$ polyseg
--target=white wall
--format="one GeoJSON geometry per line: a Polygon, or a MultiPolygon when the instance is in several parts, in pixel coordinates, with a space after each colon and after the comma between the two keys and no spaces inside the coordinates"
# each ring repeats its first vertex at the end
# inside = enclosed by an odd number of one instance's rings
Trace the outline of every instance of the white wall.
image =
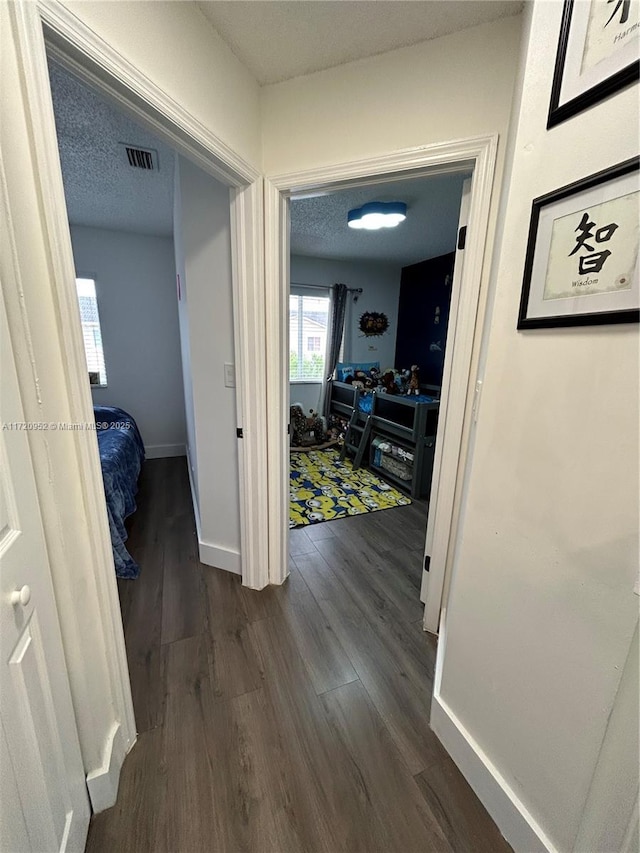
{"type": "Polygon", "coordinates": [[[522,18],[515,16],[416,45],[265,87],[262,91],[263,141],[263,166],[267,176],[358,159],[404,148],[477,135],[507,132],[522,18]]]}
{"type": "Polygon", "coordinates": [[[94,405],[120,406],[136,419],[149,458],[183,454],[185,442],[185,421],[175,277],[173,239],[79,226],[71,226],[71,236],[77,275],[95,277],[107,375],[107,388],[92,388],[94,405]]]}
{"type": "MultiPolygon", "coordinates": [[[[441,698],[465,729],[460,735],[483,751],[488,766],[511,788],[516,802],[546,836],[550,849],[573,851],[575,839],[594,838],[593,826],[582,828],[597,807],[588,794],[638,620],[638,598],[632,592],[638,569],[638,327],[633,325],[572,328],[517,332],[516,326],[532,199],[638,154],[638,85],[548,131],[546,121],[562,8],[561,2],[534,4],[521,104],[517,118],[512,171],[506,188],[499,260],[493,277],[494,303],[487,339],[483,391],[448,603],[446,648],[442,665],[441,698]]],[[[636,714],[627,714],[626,749],[635,756],[635,770],[618,783],[621,791],[637,791],[637,667],[634,674],[636,714]]],[[[578,853],[615,848],[578,844],[578,853]]]]}
{"type": "Polygon", "coordinates": [[[259,86],[250,73],[235,56],[194,3],[178,2],[154,2],[152,7],[145,3],[122,0],[117,4],[117,15],[112,2],[76,0],[63,0],[65,6],[81,21],[130,62],[136,70],[149,78],[170,97],[202,123],[205,128],[227,143],[233,151],[254,165],[260,164],[260,129],[259,86]]]}
{"type": "MultiPolygon", "coordinates": [[[[366,362],[379,361],[382,368],[394,366],[401,269],[398,265],[361,261],[344,261],[291,255],[291,283],[329,286],[340,281],[350,287],[364,289],[355,304],[351,297],[348,302],[345,324],[344,357],[345,361],[366,362]],[[360,315],[366,311],[378,311],[386,314],[389,319],[389,329],[383,336],[366,339],[358,329],[360,315]]],[[[290,398],[292,402],[303,402],[305,409],[312,408],[317,409],[320,391],[320,383],[290,383],[290,398]]]]}
{"type": "Polygon", "coordinates": [[[175,233],[182,233],[176,244],[182,248],[183,258],[177,262],[184,267],[184,287],[188,341],[183,341],[190,353],[195,453],[190,449],[191,460],[197,468],[197,506],[200,559],[205,563],[240,573],[239,479],[236,427],[236,390],[224,386],[224,364],[235,362],[234,352],[229,189],[183,158],[179,158],[178,169],[179,192],[176,196],[176,218],[182,221],[175,233]]]}
{"type": "MultiPolygon", "coordinates": [[[[522,19],[519,15],[401,49],[262,88],[261,94],[263,171],[268,176],[372,157],[398,150],[461,138],[498,134],[499,141],[482,285],[483,291],[488,285],[515,76],[518,64],[522,19]]],[[[392,364],[395,352],[395,335],[393,331],[394,346],[385,352],[385,338],[377,339],[381,365],[386,355],[392,364]]],[[[351,358],[362,351],[358,342],[351,358]]],[[[355,308],[365,310],[364,299],[355,308]]]]}

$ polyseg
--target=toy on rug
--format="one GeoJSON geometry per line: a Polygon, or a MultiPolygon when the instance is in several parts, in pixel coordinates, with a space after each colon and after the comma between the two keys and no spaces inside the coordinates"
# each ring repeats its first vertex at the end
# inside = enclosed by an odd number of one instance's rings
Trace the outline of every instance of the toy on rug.
{"type": "Polygon", "coordinates": [[[324,418],[319,415],[311,409],[308,416],[306,416],[301,404],[295,403],[290,406],[291,440],[291,445],[295,447],[309,447],[323,443],[326,439],[326,424],[324,418]]]}
{"type": "Polygon", "coordinates": [[[329,435],[329,439],[335,441],[344,441],[348,425],[348,420],[342,416],[331,413],[329,416],[328,429],[329,435]]]}
{"type": "Polygon", "coordinates": [[[407,393],[409,395],[420,395],[419,373],[419,369],[417,365],[412,365],[410,378],[407,393]]]}
{"type": "Polygon", "coordinates": [[[387,370],[382,376],[382,389],[385,393],[392,394],[396,394],[398,390],[398,387],[396,383],[395,374],[393,370],[387,370]]]}

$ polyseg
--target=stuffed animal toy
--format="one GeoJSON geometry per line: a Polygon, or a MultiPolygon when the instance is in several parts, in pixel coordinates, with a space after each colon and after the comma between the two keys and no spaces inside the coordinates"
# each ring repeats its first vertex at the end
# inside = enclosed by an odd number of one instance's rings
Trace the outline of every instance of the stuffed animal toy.
{"type": "Polygon", "coordinates": [[[316,444],[324,442],[326,435],[326,420],[311,408],[309,415],[306,419],[307,425],[307,433],[310,439],[316,444]]]}
{"type": "Polygon", "coordinates": [[[290,442],[293,447],[308,447],[314,445],[324,443],[326,436],[326,420],[311,409],[308,416],[305,415],[301,404],[297,403],[290,406],[290,415],[291,431],[290,442]]]}
{"type": "Polygon", "coordinates": [[[304,439],[306,433],[307,421],[301,404],[295,403],[290,406],[290,423],[291,427],[290,440],[291,445],[295,447],[303,446],[304,439]]]}
{"type": "Polygon", "coordinates": [[[384,392],[390,394],[396,394],[398,389],[395,380],[395,376],[394,371],[388,370],[383,374],[382,379],[382,383],[384,392]]]}
{"type": "Polygon", "coordinates": [[[420,395],[419,374],[419,369],[417,365],[412,365],[409,384],[407,394],[410,395],[420,395]]]}

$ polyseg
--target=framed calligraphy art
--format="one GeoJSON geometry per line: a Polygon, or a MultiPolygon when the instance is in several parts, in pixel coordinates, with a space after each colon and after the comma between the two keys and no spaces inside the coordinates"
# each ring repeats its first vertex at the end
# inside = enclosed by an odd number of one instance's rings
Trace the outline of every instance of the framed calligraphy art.
{"type": "Polygon", "coordinates": [[[547,128],[553,127],[639,79],[640,75],[640,0],[565,0],[554,74],[547,128]]]}
{"type": "Polygon", "coordinates": [[[639,246],[640,224],[640,158],[634,158],[533,200],[518,325],[518,329],[636,322],[640,321],[639,246]]]}

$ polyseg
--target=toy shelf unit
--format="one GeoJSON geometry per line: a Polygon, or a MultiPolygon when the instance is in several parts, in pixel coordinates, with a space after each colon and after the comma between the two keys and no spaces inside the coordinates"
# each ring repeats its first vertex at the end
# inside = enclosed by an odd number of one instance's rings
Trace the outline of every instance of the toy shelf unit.
{"type": "Polygon", "coordinates": [[[342,455],[352,454],[355,468],[367,461],[370,468],[415,499],[428,497],[431,482],[439,406],[439,388],[425,388],[421,398],[365,391],[334,380],[331,387],[330,412],[349,420],[342,455]]]}
{"type": "Polygon", "coordinates": [[[413,402],[410,397],[388,397],[383,394],[377,394],[373,409],[370,446],[369,467],[400,489],[419,499],[428,497],[432,476],[439,402],[413,402]]]}

